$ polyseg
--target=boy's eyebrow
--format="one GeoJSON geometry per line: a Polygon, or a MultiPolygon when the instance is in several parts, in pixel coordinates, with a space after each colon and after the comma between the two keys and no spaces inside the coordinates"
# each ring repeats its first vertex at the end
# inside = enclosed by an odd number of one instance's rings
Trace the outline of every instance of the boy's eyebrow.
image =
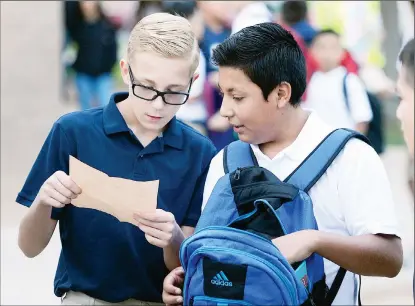
{"type": "Polygon", "coordinates": [[[189,84],[184,85],[172,84],[174,85],[169,85],[167,88],[167,89],[178,88],[182,89],[187,87],[188,85],[189,84]]]}
{"type": "MultiPolygon", "coordinates": [[[[227,90],[228,93],[232,93],[236,90],[234,88],[230,88],[228,89],[227,90]]],[[[220,87],[219,82],[217,85],[219,89],[219,90],[223,92],[222,88],[220,87]]]]}
{"type": "Polygon", "coordinates": [[[149,87],[150,86],[155,86],[155,82],[149,79],[137,79],[138,82],[143,83],[147,83],[149,87]]]}
{"type": "MultiPolygon", "coordinates": [[[[155,82],[149,79],[144,79],[140,80],[136,80],[141,83],[144,82],[148,84],[148,86],[153,87],[154,89],[155,85],[155,82]]],[[[187,85],[171,84],[173,85],[168,85],[166,89],[171,89],[176,87],[177,88],[183,89],[184,88],[188,85],[186,84],[187,85]]]]}

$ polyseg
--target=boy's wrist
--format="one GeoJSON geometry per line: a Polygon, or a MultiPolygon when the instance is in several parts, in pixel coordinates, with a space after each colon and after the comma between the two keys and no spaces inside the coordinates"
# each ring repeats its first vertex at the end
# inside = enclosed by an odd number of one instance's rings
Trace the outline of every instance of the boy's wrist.
{"type": "Polygon", "coordinates": [[[317,230],[309,230],[308,233],[308,240],[310,243],[310,249],[311,253],[320,253],[318,252],[321,247],[322,237],[322,232],[321,232],[317,230]]]}
{"type": "Polygon", "coordinates": [[[182,230],[178,224],[176,223],[178,222],[174,222],[174,228],[172,238],[170,243],[169,246],[179,248],[181,244],[184,240],[184,234],[182,230]]]}

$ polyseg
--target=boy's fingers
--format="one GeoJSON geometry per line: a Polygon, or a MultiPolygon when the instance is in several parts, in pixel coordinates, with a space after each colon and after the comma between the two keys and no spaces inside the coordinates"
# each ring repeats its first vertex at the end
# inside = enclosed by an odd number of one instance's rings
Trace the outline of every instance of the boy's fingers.
{"type": "Polygon", "coordinates": [[[166,242],[155,237],[150,236],[149,234],[145,234],[145,237],[147,241],[151,244],[161,248],[163,248],[167,246],[167,244],[166,242]]]}
{"type": "Polygon", "coordinates": [[[136,215],[134,215],[133,218],[139,223],[148,227],[149,227],[160,230],[164,231],[164,230],[166,227],[166,223],[162,222],[156,222],[146,219],[141,218],[136,215]]]}
{"type": "Polygon", "coordinates": [[[76,197],[76,195],[62,184],[58,179],[54,180],[51,180],[50,185],[57,191],[67,198],[72,199],[76,197]]]}
{"type": "Polygon", "coordinates": [[[146,212],[135,212],[134,217],[145,219],[152,222],[161,222],[161,223],[173,221],[175,220],[173,213],[167,212],[161,209],[157,209],[156,212],[150,212],[152,213],[146,212]]]}
{"type": "Polygon", "coordinates": [[[160,240],[169,240],[169,235],[166,233],[158,229],[147,226],[142,224],[138,224],[139,229],[145,233],[146,234],[160,240]]]}
{"type": "Polygon", "coordinates": [[[176,267],[178,268],[174,269],[175,274],[179,276],[184,276],[184,270],[182,266],[179,266],[181,267],[176,267]]]}
{"type": "Polygon", "coordinates": [[[178,274],[183,274],[184,272],[184,270],[182,266],[180,266],[172,270],[173,273],[177,275],[178,274]]]}
{"type": "Polygon", "coordinates": [[[177,295],[176,296],[181,294],[181,290],[173,285],[171,284],[167,284],[164,286],[164,290],[168,293],[173,295],[177,295]]]}
{"type": "Polygon", "coordinates": [[[81,188],[77,185],[75,183],[67,174],[61,171],[57,171],[56,173],[56,177],[62,185],[77,195],[81,193],[81,188]]]}
{"type": "Polygon", "coordinates": [[[164,303],[168,305],[175,305],[182,302],[182,297],[180,296],[170,294],[165,291],[164,290],[162,298],[164,303]]]}

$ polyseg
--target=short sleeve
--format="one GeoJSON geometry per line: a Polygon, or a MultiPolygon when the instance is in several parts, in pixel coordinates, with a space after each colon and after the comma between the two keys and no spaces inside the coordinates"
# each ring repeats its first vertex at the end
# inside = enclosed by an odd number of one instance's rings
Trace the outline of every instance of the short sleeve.
{"type": "Polygon", "coordinates": [[[192,196],[191,202],[183,222],[182,225],[187,226],[195,227],[200,217],[203,198],[203,192],[207,176],[209,170],[209,166],[212,159],[216,155],[216,150],[213,145],[210,145],[207,151],[203,170],[197,180],[193,195],[192,196]]]}
{"type": "Polygon", "coordinates": [[[383,164],[380,158],[372,148],[366,144],[358,140],[352,140],[346,147],[342,159],[342,165],[338,172],[341,173],[338,184],[338,190],[339,194],[346,227],[350,235],[354,236],[368,234],[384,234],[400,236],[399,229],[391,187],[383,164]]]}
{"type": "Polygon", "coordinates": [[[213,159],[210,165],[205,184],[203,193],[202,212],[206,205],[211,195],[216,184],[223,175],[224,177],[225,173],[223,167],[223,150],[221,150],[213,159]]]}
{"type": "MultiPolygon", "coordinates": [[[[23,186],[16,199],[16,202],[25,206],[30,207],[32,204],[44,182],[54,173],[59,170],[68,173],[69,171],[69,155],[73,153],[67,137],[59,122],[56,122],[53,126],[42,147],[37,157],[23,186]]],[[[51,218],[59,221],[63,209],[53,208],[51,218]]]]}

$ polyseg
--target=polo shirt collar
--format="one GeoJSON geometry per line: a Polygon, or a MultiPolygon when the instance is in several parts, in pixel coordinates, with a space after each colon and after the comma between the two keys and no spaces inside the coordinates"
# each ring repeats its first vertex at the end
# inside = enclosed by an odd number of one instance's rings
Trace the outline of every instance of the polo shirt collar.
{"type": "Polygon", "coordinates": [[[181,123],[175,118],[177,117],[173,117],[173,118],[168,125],[166,130],[164,131],[162,135],[162,140],[163,138],[165,144],[171,147],[181,150],[183,147],[183,127],[181,123]]]}
{"type": "Polygon", "coordinates": [[[321,120],[315,112],[311,111],[310,112],[309,116],[303,128],[293,143],[284,150],[283,151],[287,156],[293,160],[301,161],[305,159],[314,149],[318,145],[321,140],[320,137],[322,127],[323,128],[321,120]]]}
{"type": "MultiPolygon", "coordinates": [[[[291,160],[300,161],[304,160],[314,149],[321,141],[321,134],[326,127],[323,123],[319,116],[313,111],[307,110],[310,114],[305,124],[297,137],[291,145],[290,145],[277,154],[273,159],[273,160],[281,158],[285,156],[291,159],[291,160]]],[[[257,145],[251,145],[255,155],[261,159],[270,160],[266,155],[262,153],[257,145]]]]}
{"type": "Polygon", "coordinates": [[[109,103],[104,107],[103,114],[103,122],[105,133],[109,135],[122,132],[130,132],[130,130],[126,123],[117,106],[116,107],[116,103],[126,99],[128,97],[128,93],[116,93],[111,96],[109,103]]]}
{"type": "MultiPolygon", "coordinates": [[[[125,100],[128,96],[128,92],[124,92],[120,93],[116,93],[112,95],[109,102],[105,107],[103,111],[103,122],[105,133],[108,135],[124,132],[130,132],[130,130],[126,123],[117,106],[116,107],[116,103],[125,100]]],[[[167,124],[167,128],[159,137],[165,144],[171,147],[178,149],[183,149],[183,135],[182,126],[175,117],[167,124]]]]}

